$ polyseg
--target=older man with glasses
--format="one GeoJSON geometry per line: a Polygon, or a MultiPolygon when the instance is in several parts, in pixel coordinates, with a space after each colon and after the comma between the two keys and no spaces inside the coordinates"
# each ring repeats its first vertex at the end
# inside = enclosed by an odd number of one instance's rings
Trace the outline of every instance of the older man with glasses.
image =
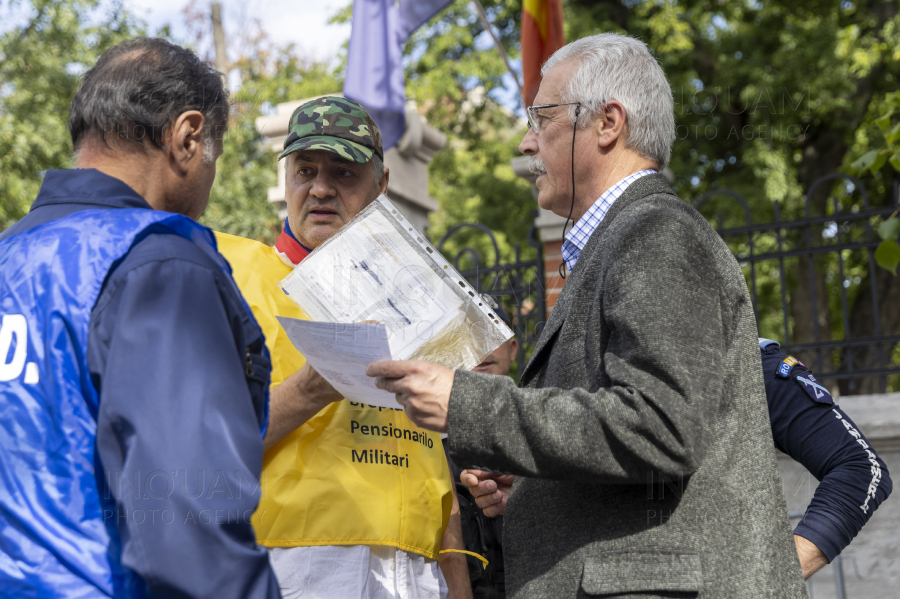
{"type": "Polygon", "coordinates": [[[773,447],[753,311],[742,272],[729,249],[701,215],[679,199],[657,171],[666,166],[675,137],[672,93],[664,74],[646,46],[635,38],[603,33],[568,44],[549,59],[520,149],[532,158],[541,207],[576,221],[562,246],[569,279],[516,386],[509,378],[446,369],[426,362],[378,362],[368,367],[380,387],[396,393],[410,418],[421,426],[449,434],[449,453],[457,464],[475,466],[461,476],[487,515],[504,513],[504,552],[509,597],[804,597],[805,589],[789,523],[773,447]]]}

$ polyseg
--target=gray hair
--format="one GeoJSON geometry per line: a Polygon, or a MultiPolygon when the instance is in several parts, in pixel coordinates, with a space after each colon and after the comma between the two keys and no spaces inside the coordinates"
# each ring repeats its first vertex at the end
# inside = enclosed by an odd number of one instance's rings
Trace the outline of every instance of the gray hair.
{"type": "MultiPolygon", "coordinates": [[[[587,127],[602,108],[604,103],[615,100],[625,108],[627,129],[626,136],[626,147],[635,150],[644,157],[657,163],[660,169],[667,167],[675,137],[674,106],[672,92],[664,72],[643,42],[632,37],[611,33],[604,33],[579,39],[557,50],[542,67],[542,76],[557,65],[569,60],[579,61],[572,77],[565,85],[560,102],[582,102],[580,127],[587,127]]],[[[570,121],[575,122],[575,106],[569,106],[570,121]]]]}
{"type": "MultiPolygon", "coordinates": [[[[213,66],[201,60],[193,51],[157,38],[136,38],[121,42],[105,51],[91,69],[85,73],[71,105],[68,126],[75,152],[88,139],[95,138],[109,147],[112,140],[130,144],[137,149],[145,149],[147,144],[163,149],[166,131],[179,115],[187,111],[196,110],[204,116],[204,140],[221,140],[228,128],[229,96],[222,77],[213,66]]],[[[213,143],[210,148],[204,147],[204,158],[215,157],[213,143]]]]}
{"type": "Polygon", "coordinates": [[[375,185],[377,186],[380,182],[384,174],[385,167],[382,159],[378,155],[373,153],[372,159],[371,160],[374,167],[374,173],[375,185]]]}
{"type": "Polygon", "coordinates": [[[211,127],[204,126],[203,145],[203,149],[202,160],[203,164],[208,166],[214,164],[217,157],[215,153],[215,139],[211,127]]]}
{"type": "MultiPolygon", "coordinates": [[[[202,163],[207,166],[214,164],[217,159],[216,152],[216,137],[212,126],[207,123],[203,126],[202,147],[202,163]]],[[[77,162],[85,144],[81,143],[73,151],[74,160],[77,162]]],[[[380,176],[378,180],[380,181],[380,176]]]]}

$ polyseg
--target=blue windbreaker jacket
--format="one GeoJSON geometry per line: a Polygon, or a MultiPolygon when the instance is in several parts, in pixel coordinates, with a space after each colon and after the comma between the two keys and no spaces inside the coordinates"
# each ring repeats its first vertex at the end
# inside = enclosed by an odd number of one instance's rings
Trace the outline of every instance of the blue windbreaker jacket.
{"type": "MultiPolygon", "coordinates": [[[[186,217],[152,210],[121,209],[117,210],[85,210],[0,240],[0,411],[0,572],[0,595],[30,597],[139,597],[146,593],[145,581],[121,564],[116,521],[102,516],[112,511],[114,501],[105,485],[95,446],[99,400],[86,362],[90,315],[110,269],[142,237],[151,232],[178,235],[194,242],[227,272],[231,270],[216,250],[213,233],[186,217]]],[[[264,405],[261,422],[267,422],[264,405]]]]}

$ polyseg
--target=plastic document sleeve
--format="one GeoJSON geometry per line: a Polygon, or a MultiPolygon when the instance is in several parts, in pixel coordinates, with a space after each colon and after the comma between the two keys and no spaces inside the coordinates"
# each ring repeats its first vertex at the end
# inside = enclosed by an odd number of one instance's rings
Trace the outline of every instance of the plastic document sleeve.
{"type": "Polygon", "coordinates": [[[381,195],[339,231],[319,246],[277,285],[314,321],[344,323],[375,321],[384,325],[391,356],[397,360],[422,359],[456,369],[472,369],[514,334],[469,284],[411,224],[385,195],[381,195]]]}

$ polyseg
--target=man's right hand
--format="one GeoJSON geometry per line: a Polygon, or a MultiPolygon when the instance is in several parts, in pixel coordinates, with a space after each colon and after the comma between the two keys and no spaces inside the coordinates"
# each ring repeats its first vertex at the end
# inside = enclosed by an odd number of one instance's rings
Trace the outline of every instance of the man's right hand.
{"type": "Polygon", "coordinates": [[[270,393],[269,423],[264,441],[264,450],[267,451],[289,434],[301,426],[329,404],[344,399],[308,362],[303,367],[285,380],[270,393]]]}
{"type": "Polygon", "coordinates": [[[463,470],[460,476],[460,481],[468,487],[478,506],[481,507],[485,516],[492,517],[504,514],[506,505],[514,479],[514,475],[505,475],[471,469],[463,470]]]}

